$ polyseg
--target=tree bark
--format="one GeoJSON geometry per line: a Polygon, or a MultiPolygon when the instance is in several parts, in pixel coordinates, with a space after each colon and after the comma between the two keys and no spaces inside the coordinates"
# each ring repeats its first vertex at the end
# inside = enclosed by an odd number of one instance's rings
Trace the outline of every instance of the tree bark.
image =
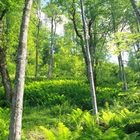
{"type": "MultiPolygon", "coordinates": [[[[0,39],[2,42],[3,46],[4,47],[0,47],[0,71],[2,79],[2,83],[4,88],[6,100],[10,103],[11,103],[12,91],[12,86],[10,78],[7,67],[6,60],[6,54],[7,44],[6,45],[5,47],[5,44],[3,42],[4,42],[4,38],[2,37],[0,39]]],[[[7,11],[8,10],[4,10],[1,15],[0,18],[0,34],[3,36],[3,31],[4,33],[3,27],[4,25],[2,23],[3,18],[5,15],[7,11]]],[[[7,43],[8,43],[8,39],[7,41],[6,39],[6,43],[7,43]]],[[[7,40],[7,36],[6,36],[6,37],[7,40]]],[[[5,27],[7,28],[9,27],[5,27]]],[[[7,30],[9,29],[5,29],[7,30]]]]}
{"type": "Polygon", "coordinates": [[[37,26],[37,34],[36,47],[36,58],[35,71],[35,79],[38,80],[38,75],[39,61],[39,38],[40,26],[40,22],[41,24],[40,18],[37,26]]]}
{"type": "Polygon", "coordinates": [[[56,25],[53,17],[52,16],[51,23],[51,36],[50,49],[50,59],[49,64],[48,75],[48,79],[51,79],[52,70],[53,66],[53,55],[54,51],[53,53],[54,49],[54,44],[55,44],[54,40],[56,29],[56,25]]]}
{"type": "Polygon", "coordinates": [[[35,79],[38,80],[38,72],[39,60],[38,62],[39,58],[39,48],[37,47],[39,47],[37,43],[36,46],[36,58],[35,71],[35,79]]]}
{"type": "Polygon", "coordinates": [[[96,79],[97,75],[97,72],[96,71],[98,63],[97,57],[95,57],[96,49],[96,33],[94,33],[94,40],[93,42],[92,29],[93,20],[90,20],[88,26],[89,41],[89,47],[91,58],[93,72],[94,82],[95,87],[95,91],[96,91],[96,87],[97,83],[96,85],[97,77],[96,79]]]}
{"type": "Polygon", "coordinates": [[[122,70],[121,65],[120,54],[118,57],[119,71],[118,74],[119,72],[119,77],[120,81],[123,81],[122,74],[122,70]]]}
{"type": "Polygon", "coordinates": [[[4,49],[0,47],[0,71],[2,78],[2,83],[4,87],[5,94],[7,102],[8,100],[9,102],[10,103],[11,103],[12,91],[12,86],[9,74],[7,68],[6,61],[6,57],[4,49]]]}
{"type": "Polygon", "coordinates": [[[77,36],[77,38],[78,36],[80,40],[80,44],[81,46],[82,52],[84,59],[86,67],[86,75],[89,80],[87,65],[88,65],[88,63],[86,53],[86,51],[84,43],[83,37],[79,32],[77,28],[76,19],[75,14],[76,16],[76,10],[74,5],[75,3],[75,1],[73,0],[72,6],[73,10],[72,14],[71,12],[72,18],[71,19],[73,23],[74,30],[77,36]]]}
{"type": "MultiPolygon", "coordinates": [[[[123,83],[123,87],[122,85],[123,90],[126,90],[124,91],[128,90],[128,88],[126,78],[124,66],[122,58],[121,51],[118,56],[119,71],[118,73],[119,75],[120,81],[124,82],[123,83]]],[[[112,22],[113,26],[114,34],[116,33],[118,29],[118,25],[116,23],[115,18],[114,7],[114,3],[111,2],[111,10],[112,22]]],[[[119,43],[117,43],[116,46],[119,47],[119,43]]],[[[122,27],[121,32],[123,29],[122,27]]]]}
{"type": "Polygon", "coordinates": [[[91,91],[92,103],[94,114],[96,115],[98,123],[99,123],[98,117],[97,116],[98,112],[97,105],[96,96],[95,89],[94,80],[92,66],[91,57],[89,48],[88,35],[87,30],[86,19],[84,11],[83,0],[80,0],[81,8],[81,12],[83,27],[84,37],[84,41],[86,49],[86,53],[88,64],[88,71],[90,86],[91,91]]]}
{"type": "Polygon", "coordinates": [[[17,59],[16,75],[15,80],[14,94],[12,99],[11,116],[10,125],[9,140],[20,140],[21,138],[22,119],[23,101],[24,88],[25,74],[26,59],[27,51],[27,43],[28,29],[30,17],[32,2],[33,4],[33,0],[26,0],[25,2],[25,6],[23,12],[22,21],[20,29],[20,37],[18,50],[17,59]]]}
{"type": "Polygon", "coordinates": [[[140,24],[140,12],[138,8],[137,7],[135,0],[130,0],[132,6],[137,17],[137,19],[139,22],[140,24]]]}
{"type": "Polygon", "coordinates": [[[126,90],[124,91],[128,90],[127,81],[126,80],[126,76],[124,68],[124,66],[122,58],[122,54],[120,53],[118,57],[119,64],[120,78],[120,79],[123,83],[123,87],[122,85],[123,90],[126,90]]]}

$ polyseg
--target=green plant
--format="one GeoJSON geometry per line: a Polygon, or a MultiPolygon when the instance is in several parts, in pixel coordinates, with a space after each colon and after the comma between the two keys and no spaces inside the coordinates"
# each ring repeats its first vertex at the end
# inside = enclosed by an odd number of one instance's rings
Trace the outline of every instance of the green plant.
{"type": "Polygon", "coordinates": [[[64,101],[66,101],[70,102],[70,104],[79,106],[81,108],[87,109],[89,108],[90,110],[91,106],[90,97],[89,86],[83,82],[78,81],[74,80],[52,80],[54,81],[38,82],[34,82],[30,84],[25,86],[25,105],[36,106],[42,105],[45,106],[47,105],[48,106],[59,104],[61,105],[64,101]],[[79,97],[80,95],[80,99],[79,97]]]}
{"type": "Polygon", "coordinates": [[[45,138],[48,140],[67,140],[71,137],[71,133],[69,129],[62,123],[59,123],[57,129],[57,133],[56,131],[54,132],[42,126],[40,126],[40,128],[43,132],[45,134],[45,138]]]}
{"type": "Polygon", "coordinates": [[[8,139],[8,132],[9,118],[8,120],[9,113],[9,109],[4,109],[0,108],[0,140],[4,140],[8,139]]]}

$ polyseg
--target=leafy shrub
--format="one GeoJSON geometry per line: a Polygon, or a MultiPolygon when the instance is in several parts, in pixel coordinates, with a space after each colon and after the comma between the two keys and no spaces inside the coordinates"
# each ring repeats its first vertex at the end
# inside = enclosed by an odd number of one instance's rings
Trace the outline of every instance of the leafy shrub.
{"type": "Polygon", "coordinates": [[[133,111],[138,112],[140,113],[140,106],[139,108],[140,102],[139,103],[140,99],[140,90],[136,88],[134,88],[126,92],[120,92],[118,95],[118,102],[120,102],[120,105],[123,106],[127,106],[128,109],[133,111]]]}
{"type": "Polygon", "coordinates": [[[0,140],[4,140],[8,139],[8,132],[9,120],[7,116],[8,115],[9,117],[8,113],[9,115],[9,110],[8,109],[4,109],[0,108],[0,140]]]}
{"type": "Polygon", "coordinates": [[[119,127],[123,127],[128,124],[139,122],[140,122],[140,114],[138,114],[134,112],[129,111],[127,108],[125,108],[121,110],[118,110],[114,112],[107,110],[109,111],[102,111],[101,116],[101,121],[105,122],[107,125],[115,127],[117,126],[119,127]]]}
{"type": "Polygon", "coordinates": [[[34,106],[41,105],[48,106],[52,105],[61,104],[65,101],[69,101],[71,105],[76,105],[82,108],[87,109],[91,109],[91,101],[90,97],[89,86],[83,82],[71,80],[53,80],[55,81],[39,82],[34,82],[30,84],[25,86],[25,104],[27,105],[34,106]]]}
{"type": "Polygon", "coordinates": [[[44,132],[45,136],[46,139],[51,140],[67,140],[71,137],[71,133],[69,129],[62,123],[59,123],[57,129],[57,133],[55,133],[56,131],[54,133],[50,130],[45,128],[46,127],[40,126],[40,129],[44,132]]]}
{"type": "MultiPolygon", "coordinates": [[[[48,106],[52,105],[61,104],[65,101],[71,102],[69,103],[72,105],[76,105],[81,108],[84,109],[90,109],[92,108],[91,103],[91,98],[89,85],[83,81],[71,80],[52,80],[54,81],[50,81],[34,82],[26,84],[25,89],[25,103],[26,105],[35,106],[41,105],[48,106]]],[[[117,98],[118,94],[120,91],[115,88],[99,87],[97,87],[97,97],[98,105],[100,106],[104,106],[107,101],[109,105],[110,105],[114,104],[114,100],[117,98]]]]}
{"type": "Polygon", "coordinates": [[[81,109],[77,108],[77,109],[72,111],[71,114],[68,115],[66,121],[62,123],[63,122],[59,122],[57,126],[58,127],[48,128],[41,126],[39,127],[38,131],[40,131],[44,134],[41,137],[45,138],[43,139],[54,140],[88,140],[92,139],[97,140],[113,140],[111,139],[120,140],[130,140],[130,138],[133,140],[137,140],[139,134],[135,132],[130,134],[126,134],[121,128],[111,127],[107,128],[109,129],[104,130],[99,126],[97,124],[94,117],[88,112],[86,111],[83,112],[81,109]]]}
{"type": "Polygon", "coordinates": [[[109,105],[113,105],[114,103],[114,101],[117,97],[119,92],[120,91],[115,88],[105,87],[97,87],[97,99],[98,103],[100,106],[104,106],[106,103],[107,101],[109,105]]]}

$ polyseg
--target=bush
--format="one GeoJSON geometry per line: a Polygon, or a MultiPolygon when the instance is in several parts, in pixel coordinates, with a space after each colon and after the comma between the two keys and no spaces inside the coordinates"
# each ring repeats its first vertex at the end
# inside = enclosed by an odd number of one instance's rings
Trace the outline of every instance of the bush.
{"type": "Polygon", "coordinates": [[[0,140],[4,140],[8,139],[8,131],[9,127],[8,129],[9,123],[9,119],[7,118],[10,118],[6,116],[9,116],[9,109],[4,109],[0,108],[0,140]]]}
{"type": "Polygon", "coordinates": [[[28,85],[25,86],[25,105],[34,106],[42,105],[47,106],[59,104],[61,104],[65,101],[71,102],[69,103],[72,105],[76,105],[84,109],[91,109],[91,101],[89,88],[88,84],[86,84],[83,82],[72,80],[53,80],[55,81],[33,82],[28,85]]]}
{"type": "Polygon", "coordinates": [[[102,106],[104,106],[107,102],[109,105],[113,105],[114,104],[114,100],[116,99],[119,92],[120,91],[115,88],[105,87],[97,87],[97,100],[99,105],[102,106]]]}
{"type": "MultiPolygon", "coordinates": [[[[63,140],[61,139],[68,140],[92,140],[90,139],[99,140],[113,140],[111,139],[120,140],[130,140],[130,138],[134,140],[138,140],[136,139],[139,138],[138,133],[135,132],[128,135],[122,129],[114,127],[110,127],[105,130],[104,130],[99,126],[97,124],[95,120],[96,120],[89,112],[85,111],[83,112],[81,109],[77,108],[77,109],[72,111],[67,117],[67,120],[64,122],[59,122],[57,126],[55,127],[47,128],[43,126],[39,126],[38,129],[39,133],[41,130],[42,136],[41,134],[40,138],[45,138],[49,140],[63,140]]],[[[32,135],[31,138],[33,138],[32,135]]],[[[38,138],[39,140],[39,137],[38,138]]]]}

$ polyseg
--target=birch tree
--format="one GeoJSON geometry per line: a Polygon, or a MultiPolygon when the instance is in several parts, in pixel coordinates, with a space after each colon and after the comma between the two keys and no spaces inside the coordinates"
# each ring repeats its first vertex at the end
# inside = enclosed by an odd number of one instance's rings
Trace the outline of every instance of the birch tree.
{"type": "Polygon", "coordinates": [[[25,2],[25,6],[23,12],[22,20],[20,30],[20,35],[18,51],[17,57],[17,61],[16,74],[15,81],[14,94],[12,99],[11,116],[10,125],[9,140],[20,140],[21,138],[22,119],[23,101],[24,88],[25,70],[26,62],[27,48],[28,30],[29,22],[30,18],[31,8],[33,1],[34,0],[26,0],[25,2]]]}
{"type": "MultiPolygon", "coordinates": [[[[80,0],[81,10],[82,21],[83,25],[84,41],[85,46],[86,50],[86,54],[87,60],[88,71],[90,86],[92,100],[92,104],[95,116],[96,114],[96,117],[98,113],[97,104],[96,98],[95,87],[94,79],[93,75],[94,77],[93,73],[92,64],[90,52],[89,45],[89,38],[87,30],[88,30],[87,28],[86,19],[84,11],[83,0],[80,0]]],[[[97,121],[99,121],[98,118],[99,117],[97,117],[97,121]]]]}
{"type": "Polygon", "coordinates": [[[35,68],[35,79],[38,80],[38,76],[39,70],[38,71],[39,67],[39,53],[40,39],[40,35],[41,21],[41,11],[42,13],[41,9],[42,11],[41,6],[41,0],[36,0],[37,13],[36,17],[37,15],[37,23],[36,27],[37,29],[36,38],[35,45],[36,43],[35,50],[36,48],[36,53],[35,68]]]}
{"type": "Polygon", "coordinates": [[[51,28],[50,31],[51,29],[50,34],[50,46],[49,44],[50,50],[49,54],[50,56],[48,68],[47,75],[48,79],[51,79],[52,78],[52,74],[54,59],[54,51],[56,43],[56,34],[57,24],[61,22],[61,16],[60,18],[61,12],[59,8],[58,8],[56,4],[52,1],[50,1],[50,2],[44,9],[44,11],[47,15],[50,20],[50,24],[51,28]]]}

